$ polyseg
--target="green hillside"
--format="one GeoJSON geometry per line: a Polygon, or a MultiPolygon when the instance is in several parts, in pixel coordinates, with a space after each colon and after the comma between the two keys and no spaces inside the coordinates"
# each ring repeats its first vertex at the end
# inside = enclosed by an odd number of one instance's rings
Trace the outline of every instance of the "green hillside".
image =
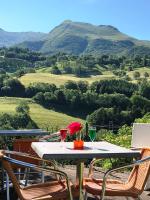
{"type": "Polygon", "coordinates": [[[116,28],[112,26],[108,25],[101,25],[97,26],[88,23],[74,22],[67,20],[62,23],[53,29],[47,36],[43,43],[35,42],[25,42],[19,45],[19,47],[29,48],[34,51],[35,49],[47,54],[54,54],[59,52],[63,52],[71,54],[79,55],[84,54],[91,54],[98,55],[105,54],[130,55],[136,53],[136,52],[142,55],[150,53],[150,41],[142,41],[129,36],[121,32],[116,28]]]}
{"type": "MultiPolygon", "coordinates": [[[[49,73],[49,68],[42,68],[36,71],[38,72],[35,73],[30,73],[26,74],[19,79],[23,85],[28,86],[32,83],[45,83],[54,84],[59,87],[60,85],[64,85],[69,80],[78,82],[79,81],[86,81],[90,84],[95,81],[106,80],[114,79],[118,79],[119,77],[113,74],[113,72],[108,70],[107,71],[103,71],[103,74],[101,75],[93,75],[89,77],[85,77],[81,78],[82,77],[77,77],[71,74],[67,74],[57,75],[49,73]]],[[[139,72],[140,74],[140,78],[144,78],[144,73],[147,72],[150,76],[150,68],[148,67],[143,67],[139,68],[136,68],[132,71],[126,71],[126,74],[132,79],[129,81],[136,82],[139,80],[135,80],[134,75],[135,72],[139,72]]],[[[147,77],[147,80],[150,80],[150,77],[147,77]]]]}
{"type": "Polygon", "coordinates": [[[68,81],[68,80],[77,81],[86,81],[90,84],[95,81],[107,79],[111,79],[115,77],[112,73],[113,72],[105,71],[107,72],[103,72],[103,75],[91,76],[92,77],[81,78],[71,75],[56,75],[48,73],[40,73],[42,72],[32,73],[26,74],[20,78],[20,81],[26,86],[27,86],[31,83],[37,82],[48,83],[52,83],[58,86],[62,85],[68,81]]]}
{"type": "Polygon", "coordinates": [[[11,97],[1,97],[0,100],[0,113],[15,113],[15,109],[21,100],[26,100],[28,104],[30,107],[30,115],[31,117],[36,123],[40,128],[48,128],[46,127],[57,129],[61,127],[64,127],[69,123],[73,121],[84,121],[80,119],[72,117],[62,113],[56,112],[52,110],[49,110],[44,108],[38,104],[34,103],[32,100],[28,99],[17,98],[11,97]]]}

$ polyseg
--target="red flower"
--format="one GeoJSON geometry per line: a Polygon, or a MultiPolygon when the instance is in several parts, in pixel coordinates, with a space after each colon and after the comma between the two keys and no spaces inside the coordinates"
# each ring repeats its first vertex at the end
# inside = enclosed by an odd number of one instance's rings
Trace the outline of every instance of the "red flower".
{"type": "Polygon", "coordinates": [[[72,135],[81,130],[82,128],[82,124],[79,122],[73,122],[66,127],[69,129],[70,135],[72,135]]]}

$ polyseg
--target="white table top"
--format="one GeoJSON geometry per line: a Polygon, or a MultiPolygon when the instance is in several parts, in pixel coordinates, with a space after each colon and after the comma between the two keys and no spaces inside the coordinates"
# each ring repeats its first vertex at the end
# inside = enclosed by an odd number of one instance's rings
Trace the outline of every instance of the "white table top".
{"type": "Polygon", "coordinates": [[[31,136],[44,135],[48,134],[47,132],[41,129],[27,129],[23,130],[0,130],[0,136],[31,136]]]}
{"type": "Polygon", "coordinates": [[[63,148],[61,142],[33,142],[31,146],[32,146],[33,149],[39,156],[40,157],[44,159],[91,159],[95,157],[96,158],[101,158],[120,157],[137,157],[141,154],[140,153],[139,151],[134,151],[106,142],[103,141],[99,142],[85,142],[84,145],[85,146],[83,150],[74,150],[73,147],[73,142],[66,142],[63,144],[63,148]],[[93,146],[94,144],[94,148],[93,150],[93,146]]]}

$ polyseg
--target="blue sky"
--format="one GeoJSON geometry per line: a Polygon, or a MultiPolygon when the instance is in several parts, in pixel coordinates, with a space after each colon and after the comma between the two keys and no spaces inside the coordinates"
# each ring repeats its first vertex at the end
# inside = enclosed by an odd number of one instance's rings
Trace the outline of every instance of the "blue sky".
{"type": "Polygon", "coordinates": [[[150,40],[150,0],[0,0],[0,27],[8,31],[32,31],[49,32],[53,28],[58,25],[64,20],[69,19],[73,21],[88,22],[97,25],[104,24],[108,25],[112,25],[116,27],[121,31],[131,36],[141,39],[145,39],[150,40]]]}

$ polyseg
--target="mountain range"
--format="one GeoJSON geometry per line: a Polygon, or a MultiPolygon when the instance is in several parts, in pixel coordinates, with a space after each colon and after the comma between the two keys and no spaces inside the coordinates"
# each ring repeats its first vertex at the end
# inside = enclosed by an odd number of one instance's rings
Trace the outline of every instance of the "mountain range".
{"type": "Polygon", "coordinates": [[[21,43],[25,41],[36,41],[46,39],[44,38],[48,35],[47,34],[38,32],[8,32],[0,28],[0,47],[4,47],[3,46],[7,47],[21,43]]]}
{"type": "Polygon", "coordinates": [[[136,39],[121,32],[115,27],[110,25],[98,25],[98,26],[87,23],[79,22],[75,22],[68,20],[64,21],[64,22],[57,26],[51,31],[48,34],[44,33],[29,32],[19,33],[13,33],[7,32],[1,29],[0,30],[0,46],[10,46],[15,45],[19,47],[28,48],[34,50],[39,51],[46,54],[54,54],[59,52],[63,52],[76,55],[89,54],[99,55],[103,54],[122,55],[143,54],[150,54],[150,41],[145,41],[136,39]]]}

